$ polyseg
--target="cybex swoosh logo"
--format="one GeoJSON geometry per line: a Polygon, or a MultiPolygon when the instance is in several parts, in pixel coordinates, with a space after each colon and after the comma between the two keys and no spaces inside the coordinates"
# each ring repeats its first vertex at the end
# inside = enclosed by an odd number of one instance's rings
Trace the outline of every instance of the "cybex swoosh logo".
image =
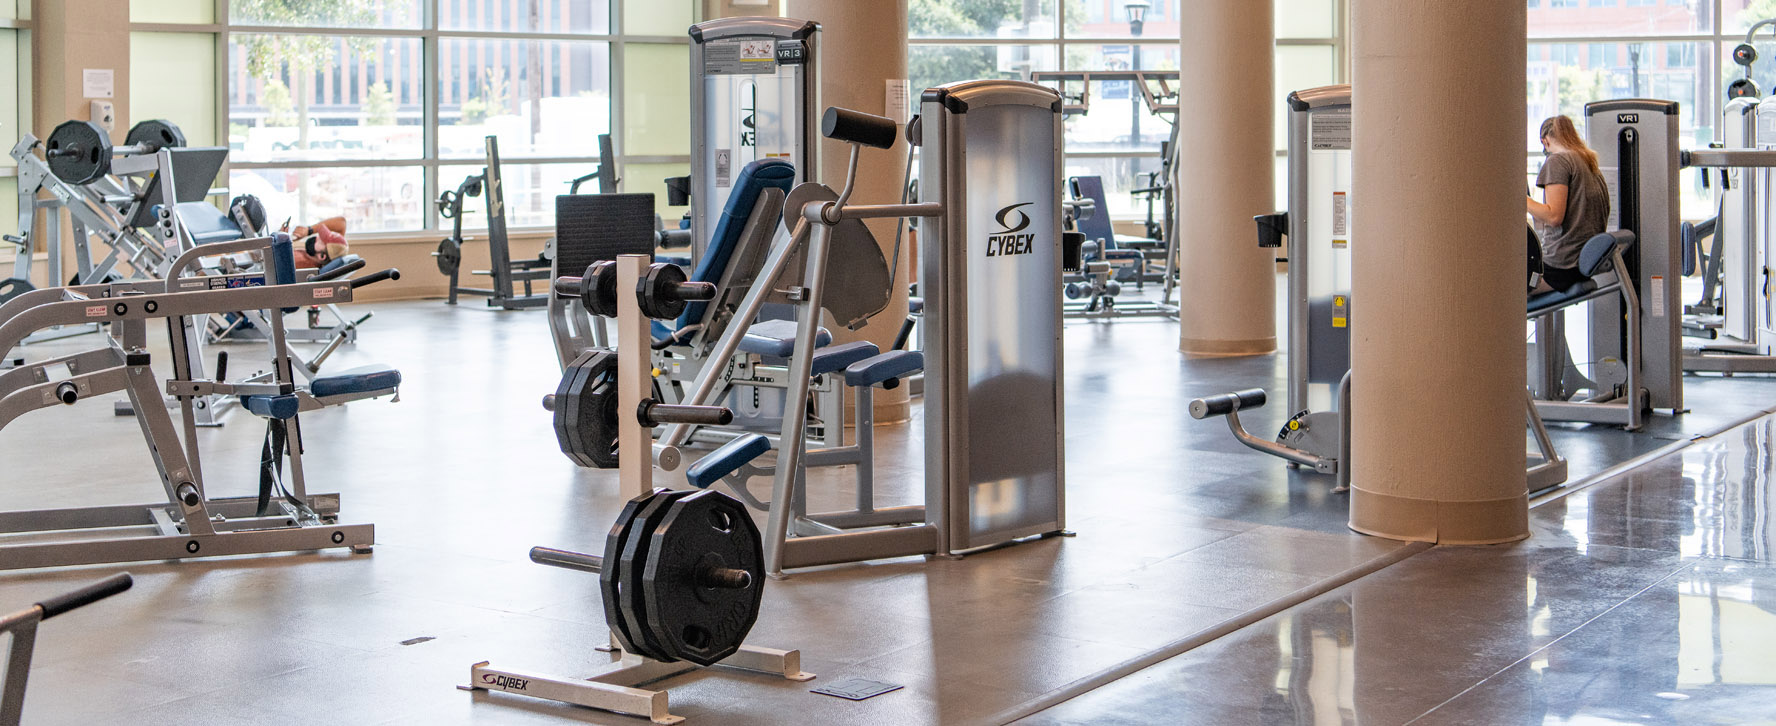
{"type": "Polygon", "coordinates": [[[1030,225],[1030,219],[1018,208],[1032,204],[1032,202],[1013,204],[1003,209],[996,214],[996,220],[1004,230],[998,234],[1011,234],[1021,231],[1030,225]],[[1008,216],[1015,212],[1018,220],[1014,227],[1008,220],[1008,216]]]}

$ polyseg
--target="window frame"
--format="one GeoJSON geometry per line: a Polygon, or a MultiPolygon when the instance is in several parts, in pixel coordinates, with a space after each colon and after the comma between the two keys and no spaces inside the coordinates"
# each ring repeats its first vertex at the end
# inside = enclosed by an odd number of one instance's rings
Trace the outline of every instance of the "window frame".
{"type": "MultiPolygon", "coordinates": [[[[440,29],[440,0],[417,0],[422,16],[417,28],[347,28],[320,26],[275,26],[231,24],[229,0],[214,0],[211,24],[131,22],[130,32],[190,33],[214,35],[217,59],[214,82],[217,88],[216,127],[224,136],[230,127],[229,90],[230,76],[229,47],[232,34],[320,35],[380,39],[416,39],[420,41],[422,102],[422,150],[419,158],[360,160],[289,160],[254,162],[228,160],[220,174],[225,181],[233,170],[268,169],[310,169],[388,167],[421,167],[424,183],[421,228],[365,232],[365,238],[404,237],[441,230],[444,222],[431,201],[453,182],[442,182],[441,171],[454,173],[474,159],[441,158],[439,148],[440,46],[443,39],[480,39],[504,41],[546,41],[606,44],[609,50],[612,146],[619,169],[632,164],[689,164],[689,138],[685,154],[625,155],[626,125],[619,103],[624,97],[624,54],[628,45],[681,45],[690,48],[688,35],[669,36],[625,33],[625,0],[609,0],[609,33],[582,33],[440,29]]],[[[588,169],[599,162],[597,155],[524,156],[502,154],[502,164],[586,164],[588,169]]],[[[548,225],[512,226],[513,233],[549,229],[548,225]]],[[[702,19],[701,7],[692,6],[692,22],[702,19]]]]}

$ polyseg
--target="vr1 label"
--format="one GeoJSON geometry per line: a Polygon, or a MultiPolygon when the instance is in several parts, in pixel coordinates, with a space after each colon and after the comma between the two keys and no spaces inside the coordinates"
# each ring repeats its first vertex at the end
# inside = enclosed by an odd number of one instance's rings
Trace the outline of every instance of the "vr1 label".
{"type": "Polygon", "coordinates": [[[1639,117],[1638,113],[1621,113],[1616,117],[1619,124],[1639,124],[1639,117]]]}
{"type": "Polygon", "coordinates": [[[995,215],[995,219],[1003,230],[987,237],[986,257],[997,257],[1033,253],[1035,234],[1022,232],[1030,226],[1031,220],[1020,208],[1033,204],[1033,201],[1010,205],[1002,209],[995,215]]]}

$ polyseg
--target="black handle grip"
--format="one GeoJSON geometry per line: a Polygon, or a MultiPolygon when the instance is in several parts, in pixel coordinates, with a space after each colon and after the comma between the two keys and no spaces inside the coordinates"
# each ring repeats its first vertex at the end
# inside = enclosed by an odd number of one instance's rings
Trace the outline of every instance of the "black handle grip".
{"type": "Polygon", "coordinates": [[[308,281],[315,282],[325,281],[338,278],[356,271],[366,266],[366,262],[362,258],[358,258],[331,270],[310,276],[308,281]]]}
{"type": "Polygon", "coordinates": [[[823,116],[821,129],[824,136],[836,140],[860,144],[881,149],[890,149],[894,144],[898,135],[896,123],[890,119],[875,115],[836,107],[829,107],[823,116]]]}
{"type": "Polygon", "coordinates": [[[1255,409],[1264,406],[1267,398],[1264,389],[1249,389],[1192,400],[1189,405],[1189,411],[1192,418],[1201,419],[1211,416],[1221,416],[1237,410],[1255,409]]]}
{"type": "Polygon", "coordinates": [[[128,590],[133,584],[133,580],[128,573],[120,573],[109,578],[66,593],[54,596],[36,603],[43,610],[42,619],[48,619],[128,590]]]}
{"type": "Polygon", "coordinates": [[[349,284],[353,290],[368,285],[387,280],[399,280],[401,275],[398,269],[393,268],[389,268],[364,277],[352,279],[349,284]]]}
{"type": "Polygon", "coordinates": [[[226,380],[226,376],[228,361],[228,355],[227,351],[218,351],[217,360],[214,376],[214,380],[219,382],[226,380]]]}

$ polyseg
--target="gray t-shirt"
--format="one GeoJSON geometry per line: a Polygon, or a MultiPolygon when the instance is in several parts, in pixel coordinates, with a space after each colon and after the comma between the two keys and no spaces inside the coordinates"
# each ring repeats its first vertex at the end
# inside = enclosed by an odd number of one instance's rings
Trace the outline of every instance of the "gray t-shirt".
{"type": "Polygon", "coordinates": [[[1580,154],[1561,150],[1549,156],[1541,168],[1536,181],[1537,186],[1566,185],[1568,190],[1563,223],[1557,226],[1536,225],[1546,266],[1575,269],[1582,245],[1591,238],[1605,231],[1610,212],[1610,199],[1605,179],[1599,174],[1593,174],[1580,154]]]}

